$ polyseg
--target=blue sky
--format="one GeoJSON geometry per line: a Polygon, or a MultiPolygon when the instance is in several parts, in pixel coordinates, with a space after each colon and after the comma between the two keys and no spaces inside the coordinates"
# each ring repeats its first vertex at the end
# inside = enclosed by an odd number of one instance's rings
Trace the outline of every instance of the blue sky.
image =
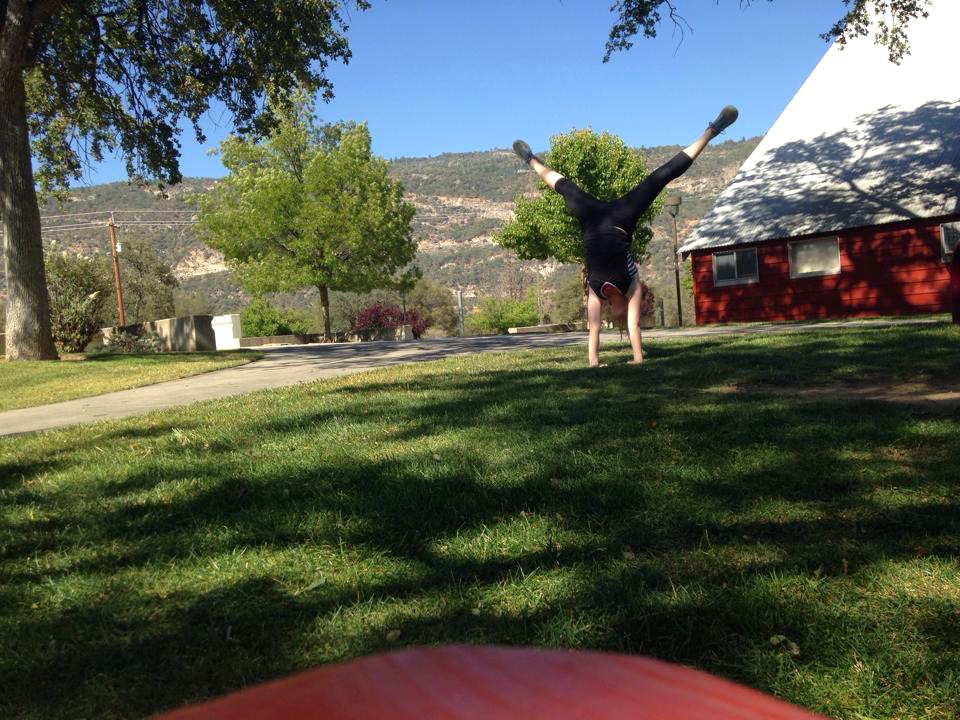
{"type": "MultiPolygon", "coordinates": [[[[736,139],[765,133],[828,48],[820,36],[843,12],[841,0],[757,0],[742,9],[738,0],[679,0],[676,4],[689,23],[682,41],[667,20],[654,41],[638,37],[632,50],[615,54],[609,63],[600,62],[613,17],[609,0],[374,0],[369,12],[351,12],[349,36],[353,57],[349,64],[329,68],[336,98],[317,107],[322,121],[352,120],[369,122],[375,153],[388,158],[423,156],[509,147],[515,138],[525,138],[536,151],[547,147],[550,135],[581,127],[613,132],[633,146],[688,144],[725,103],[734,103],[741,109],[741,119],[727,134],[736,139]]],[[[215,110],[206,117],[207,144],[197,146],[190,131],[183,134],[182,168],[185,176],[219,176],[225,173],[218,159],[205,153],[229,133],[229,117],[215,110]]],[[[90,184],[126,179],[120,161],[108,160],[87,175],[90,184]]]]}

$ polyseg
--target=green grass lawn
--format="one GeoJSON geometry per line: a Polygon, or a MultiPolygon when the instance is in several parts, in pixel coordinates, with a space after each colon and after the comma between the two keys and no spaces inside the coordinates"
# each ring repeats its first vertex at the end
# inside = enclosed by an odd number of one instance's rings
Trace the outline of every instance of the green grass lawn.
{"type": "Polygon", "coordinates": [[[960,411],[953,406],[908,406],[832,397],[809,400],[790,393],[790,387],[916,380],[957,389],[960,329],[947,325],[650,342],[644,367],[628,366],[626,347],[607,352],[608,369],[587,370],[583,348],[465,357],[360,374],[115,422],[0,441],[0,716],[22,718],[139,717],[320,664],[410,645],[460,642],[579,648],[643,654],[702,668],[837,718],[950,718],[960,716],[960,411]]]}
{"type": "Polygon", "coordinates": [[[142,355],[110,354],[64,356],[59,362],[42,361],[0,362],[0,412],[25,407],[30,407],[132,388],[240,365],[262,357],[260,353],[249,351],[223,351],[215,352],[146,354],[142,355]]]}

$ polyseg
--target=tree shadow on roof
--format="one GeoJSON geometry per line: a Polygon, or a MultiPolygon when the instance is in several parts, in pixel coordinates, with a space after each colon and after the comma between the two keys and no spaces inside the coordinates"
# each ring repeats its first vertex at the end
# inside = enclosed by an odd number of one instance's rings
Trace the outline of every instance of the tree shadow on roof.
{"type": "Polygon", "coordinates": [[[949,214],[960,212],[960,138],[956,131],[960,124],[960,102],[933,101],[909,111],[890,106],[859,116],[851,127],[809,140],[795,140],[771,149],[756,162],[745,167],[721,196],[711,213],[703,219],[695,231],[695,244],[687,249],[799,236],[949,214]]]}

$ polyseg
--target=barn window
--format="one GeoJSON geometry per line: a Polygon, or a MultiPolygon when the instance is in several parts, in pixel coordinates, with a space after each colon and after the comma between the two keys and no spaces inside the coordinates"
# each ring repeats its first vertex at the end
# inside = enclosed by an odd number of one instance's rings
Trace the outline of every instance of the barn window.
{"type": "Polygon", "coordinates": [[[790,278],[813,276],[823,276],[840,274],[841,269],[840,262],[839,241],[836,237],[805,241],[789,243],[790,278]]]}
{"type": "Polygon", "coordinates": [[[960,222],[954,222],[940,225],[943,257],[944,261],[948,262],[952,260],[952,255],[960,242],[960,222]]]}
{"type": "Polygon", "coordinates": [[[716,286],[739,284],[754,283],[758,281],[758,272],[757,251],[755,247],[741,250],[713,253],[714,282],[716,286]]]}

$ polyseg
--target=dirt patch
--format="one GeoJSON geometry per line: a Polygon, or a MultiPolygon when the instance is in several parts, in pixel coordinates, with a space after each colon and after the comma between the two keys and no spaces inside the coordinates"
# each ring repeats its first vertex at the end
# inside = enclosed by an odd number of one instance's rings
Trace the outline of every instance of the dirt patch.
{"type": "Polygon", "coordinates": [[[933,404],[939,406],[960,407],[960,390],[935,386],[928,383],[913,382],[882,385],[849,386],[843,385],[804,387],[752,388],[741,388],[742,391],[766,392],[810,399],[860,399],[910,404],[933,404]]]}

